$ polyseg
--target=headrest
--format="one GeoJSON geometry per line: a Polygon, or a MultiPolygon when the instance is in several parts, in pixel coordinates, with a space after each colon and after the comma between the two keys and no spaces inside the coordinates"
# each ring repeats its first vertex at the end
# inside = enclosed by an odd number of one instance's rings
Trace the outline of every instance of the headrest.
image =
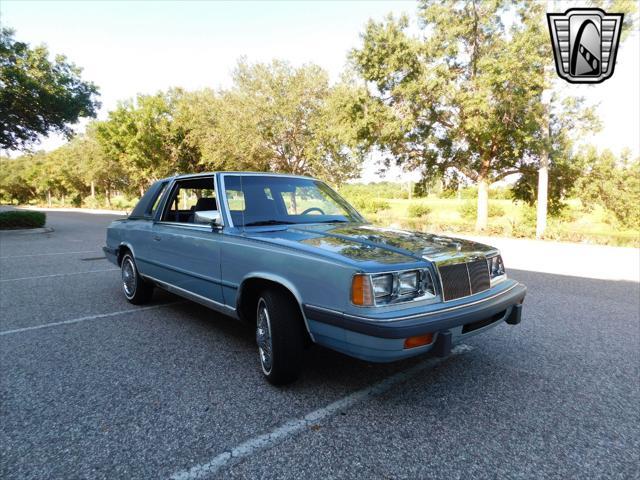
{"type": "Polygon", "coordinates": [[[217,210],[216,198],[203,197],[198,199],[194,211],[204,211],[217,210]]]}

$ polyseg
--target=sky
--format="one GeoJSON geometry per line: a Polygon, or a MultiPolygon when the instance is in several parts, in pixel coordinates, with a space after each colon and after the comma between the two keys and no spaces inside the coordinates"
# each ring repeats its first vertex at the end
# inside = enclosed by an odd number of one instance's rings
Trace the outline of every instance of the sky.
{"type": "MultiPolygon", "coordinates": [[[[274,58],[285,59],[296,65],[315,63],[328,71],[332,80],[337,80],[345,67],[349,50],[359,45],[360,35],[369,19],[382,20],[386,14],[416,13],[416,1],[248,1],[244,2],[100,1],[77,2],[0,0],[0,26],[14,29],[16,38],[34,45],[45,43],[52,54],[62,53],[83,69],[83,78],[93,81],[100,87],[102,107],[98,118],[103,119],[118,101],[132,98],[139,93],[150,94],[176,86],[188,89],[228,87],[236,61],[244,55],[250,62],[269,61],[274,58]]],[[[615,73],[608,81],[594,86],[563,84],[564,93],[585,96],[590,104],[598,104],[598,112],[604,125],[603,131],[586,140],[602,149],[609,148],[618,153],[627,146],[634,155],[640,155],[640,29],[635,24],[635,30],[620,48],[615,73]]],[[[64,142],[62,138],[54,136],[43,141],[39,147],[49,151],[64,142]]],[[[363,180],[370,181],[378,179],[371,161],[364,168],[363,180]]],[[[389,179],[401,179],[401,172],[393,169],[385,176],[389,179]]]]}

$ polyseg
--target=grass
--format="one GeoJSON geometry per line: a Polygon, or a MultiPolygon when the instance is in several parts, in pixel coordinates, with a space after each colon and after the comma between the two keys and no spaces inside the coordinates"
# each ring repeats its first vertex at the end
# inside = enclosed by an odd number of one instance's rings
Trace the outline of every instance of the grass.
{"type": "Polygon", "coordinates": [[[44,226],[46,221],[46,216],[44,213],[35,211],[23,211],[13,210],[11,211],[0,212],[0,230],[20,229],[39,228],[44,226]]]}
{"type": "MultiPolygon", "coordinates": [[[[475,201],[461,199],[424,198],[411,200],[403,199],[387,199],[390,208],[372,213],[364,212],[365,217],[375,224],[428,232],[447,232],[471,234],[477,233],[475,229],[475,201]]],[[[570,200],[568,206],[559,217],[549,217],[544,239],[574,242],[636,247],[640,246],[640,230],[621,227],[611,213],[599,207],[589,210],[584,209],[579,200],[570,200]]],[[[535,209],[527,205],[509,200],[490,200],[488,227],[484,234],[489,235],[528,238],[535,237],[535,209]]]]}

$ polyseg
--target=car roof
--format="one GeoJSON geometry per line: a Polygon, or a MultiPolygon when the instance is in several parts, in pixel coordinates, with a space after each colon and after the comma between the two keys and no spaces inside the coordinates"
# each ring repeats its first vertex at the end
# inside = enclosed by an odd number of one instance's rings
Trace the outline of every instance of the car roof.
{"type": "Polygon", "coordinates": [[[225,175],[230,174],[258,176],[273,176],[297,178],[313,179],[313,177],[302,175],[298,175],[283,173],[266,172],[246,171],[216,171],[214,172],[208,172],[189,174],[182,174],[169,177],[159,180],[162,181],[167,181],[190,178],[195,178],[222,174],[225,175]]]}

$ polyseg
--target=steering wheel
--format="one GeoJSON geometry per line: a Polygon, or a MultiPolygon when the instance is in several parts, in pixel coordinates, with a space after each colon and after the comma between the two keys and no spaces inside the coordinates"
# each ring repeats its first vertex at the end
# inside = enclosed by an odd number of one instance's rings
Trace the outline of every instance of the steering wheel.
{"type": "Polygon", "coordinates": [[[325,212],[321,209],[317,207],[310,207],[302,212],[301,215],[305,215],[313,211],[318,211],[321,215],[325,215],[325,212]]]}

